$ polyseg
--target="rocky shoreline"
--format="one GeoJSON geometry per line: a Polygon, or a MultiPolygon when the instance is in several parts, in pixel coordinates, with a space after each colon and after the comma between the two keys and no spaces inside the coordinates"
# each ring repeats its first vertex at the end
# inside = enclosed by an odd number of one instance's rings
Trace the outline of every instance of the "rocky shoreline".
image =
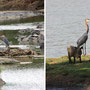
{"type": "Polygon", "coordinates": [[[20,19],[27,18],[30,17],[28,18],[32,17],[30,18],[37,16],[43,15],[43,13],[39,11],[19,11],[15,10],[17,11],[0,11],[0,22],[4,21],[13,20],[20,19]]]}

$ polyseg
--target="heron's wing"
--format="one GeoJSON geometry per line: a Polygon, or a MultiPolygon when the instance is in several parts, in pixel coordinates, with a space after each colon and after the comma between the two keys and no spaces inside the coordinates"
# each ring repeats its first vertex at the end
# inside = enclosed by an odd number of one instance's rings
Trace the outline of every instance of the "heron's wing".
{"type": "Polygon", "coordinates": [[[88,34],[86,33],[85,33],[78,39],[77,43],[78,47],[84,44],[84,42],[85,44],[88,38],[88,34]]]}
{"type": "Polygon", "coordinates": [[[8,42],[7,38],[5,38],[2,40],[6,43],[5,44],[9,46],[9,42],[8,42]]]}

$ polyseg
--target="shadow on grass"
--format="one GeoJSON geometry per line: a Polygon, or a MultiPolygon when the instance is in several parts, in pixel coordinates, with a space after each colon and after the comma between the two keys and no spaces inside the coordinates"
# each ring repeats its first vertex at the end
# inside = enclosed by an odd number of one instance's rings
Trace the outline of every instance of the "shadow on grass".
{"type": "MultiPolygon", "coordinates": [[[[47,65],[46,63],[46,74],[47,80],[46,78],[47,84],[48,85],[52,85],[50,86],[54,85],[56,86],[58,85],[62,87],[67,86],[86,86],[90,85],[90,57],[86,56],[82,56],[82,62],[81,64],[79,60],[76,60],[76,63],[69,64],[69,61],[67,56],[64,56],[60,58],[48,58],[46,61],[47,65]]],[[[72,60],[73,62],[73,57],[72,60]]]]}
{"type": "Polygon", "coordinates": [[[83,56],[82,58],[82,62],[81,64],[79,60],[76,60],[76,61],[75,65],[74,62],[73,61],[74,61],[72,57],[72,63],[73,64],[70,64],[67,56],[63,56],[65,57],[58,58],[54,59],[56,58],[52,59],[47,59],[46,70],[47,70],[47,74],[56,74],[69,75],[73,75],[73,77],[78,75],[79,76],[85,77],[83,76],[88,77],[90,74],[90,59],[89,61],[90,57],[83,56]]]}

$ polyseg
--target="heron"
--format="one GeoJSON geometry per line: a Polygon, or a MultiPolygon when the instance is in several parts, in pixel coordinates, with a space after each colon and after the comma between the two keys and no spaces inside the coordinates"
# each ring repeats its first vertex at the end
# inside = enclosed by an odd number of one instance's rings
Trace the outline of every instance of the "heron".
{"type": "Polygon", "coordinates": [[[9,43],[8,40],[5,35],[3,35],[1,36],[4,43],[5,43],[6,47],[9,47],[9,43]]]}
{"type": "Polygon", "coordinates": [[[86,18],[85,21],[85,25],[86,23],[87,28],[86,32],[78,39],[77,44],[78,49],[80,46],[83,46],[83,54],[85,55],[86,55],[86,42],[88,38],[89,26],[87,23],[90,19],[86,18]],[[84,54],[84,50],[85,50],[85,54],[84,54]]]}

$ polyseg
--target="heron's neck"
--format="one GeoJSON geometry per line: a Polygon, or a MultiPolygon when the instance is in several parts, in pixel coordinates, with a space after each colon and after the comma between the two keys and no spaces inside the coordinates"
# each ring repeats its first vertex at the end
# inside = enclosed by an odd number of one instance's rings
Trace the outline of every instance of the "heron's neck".
{"type": "Polygon", "coordinates": [[[87,28],[87,34],[89,32],[89,28],[88,24],[86,24],[87,28]]]}

